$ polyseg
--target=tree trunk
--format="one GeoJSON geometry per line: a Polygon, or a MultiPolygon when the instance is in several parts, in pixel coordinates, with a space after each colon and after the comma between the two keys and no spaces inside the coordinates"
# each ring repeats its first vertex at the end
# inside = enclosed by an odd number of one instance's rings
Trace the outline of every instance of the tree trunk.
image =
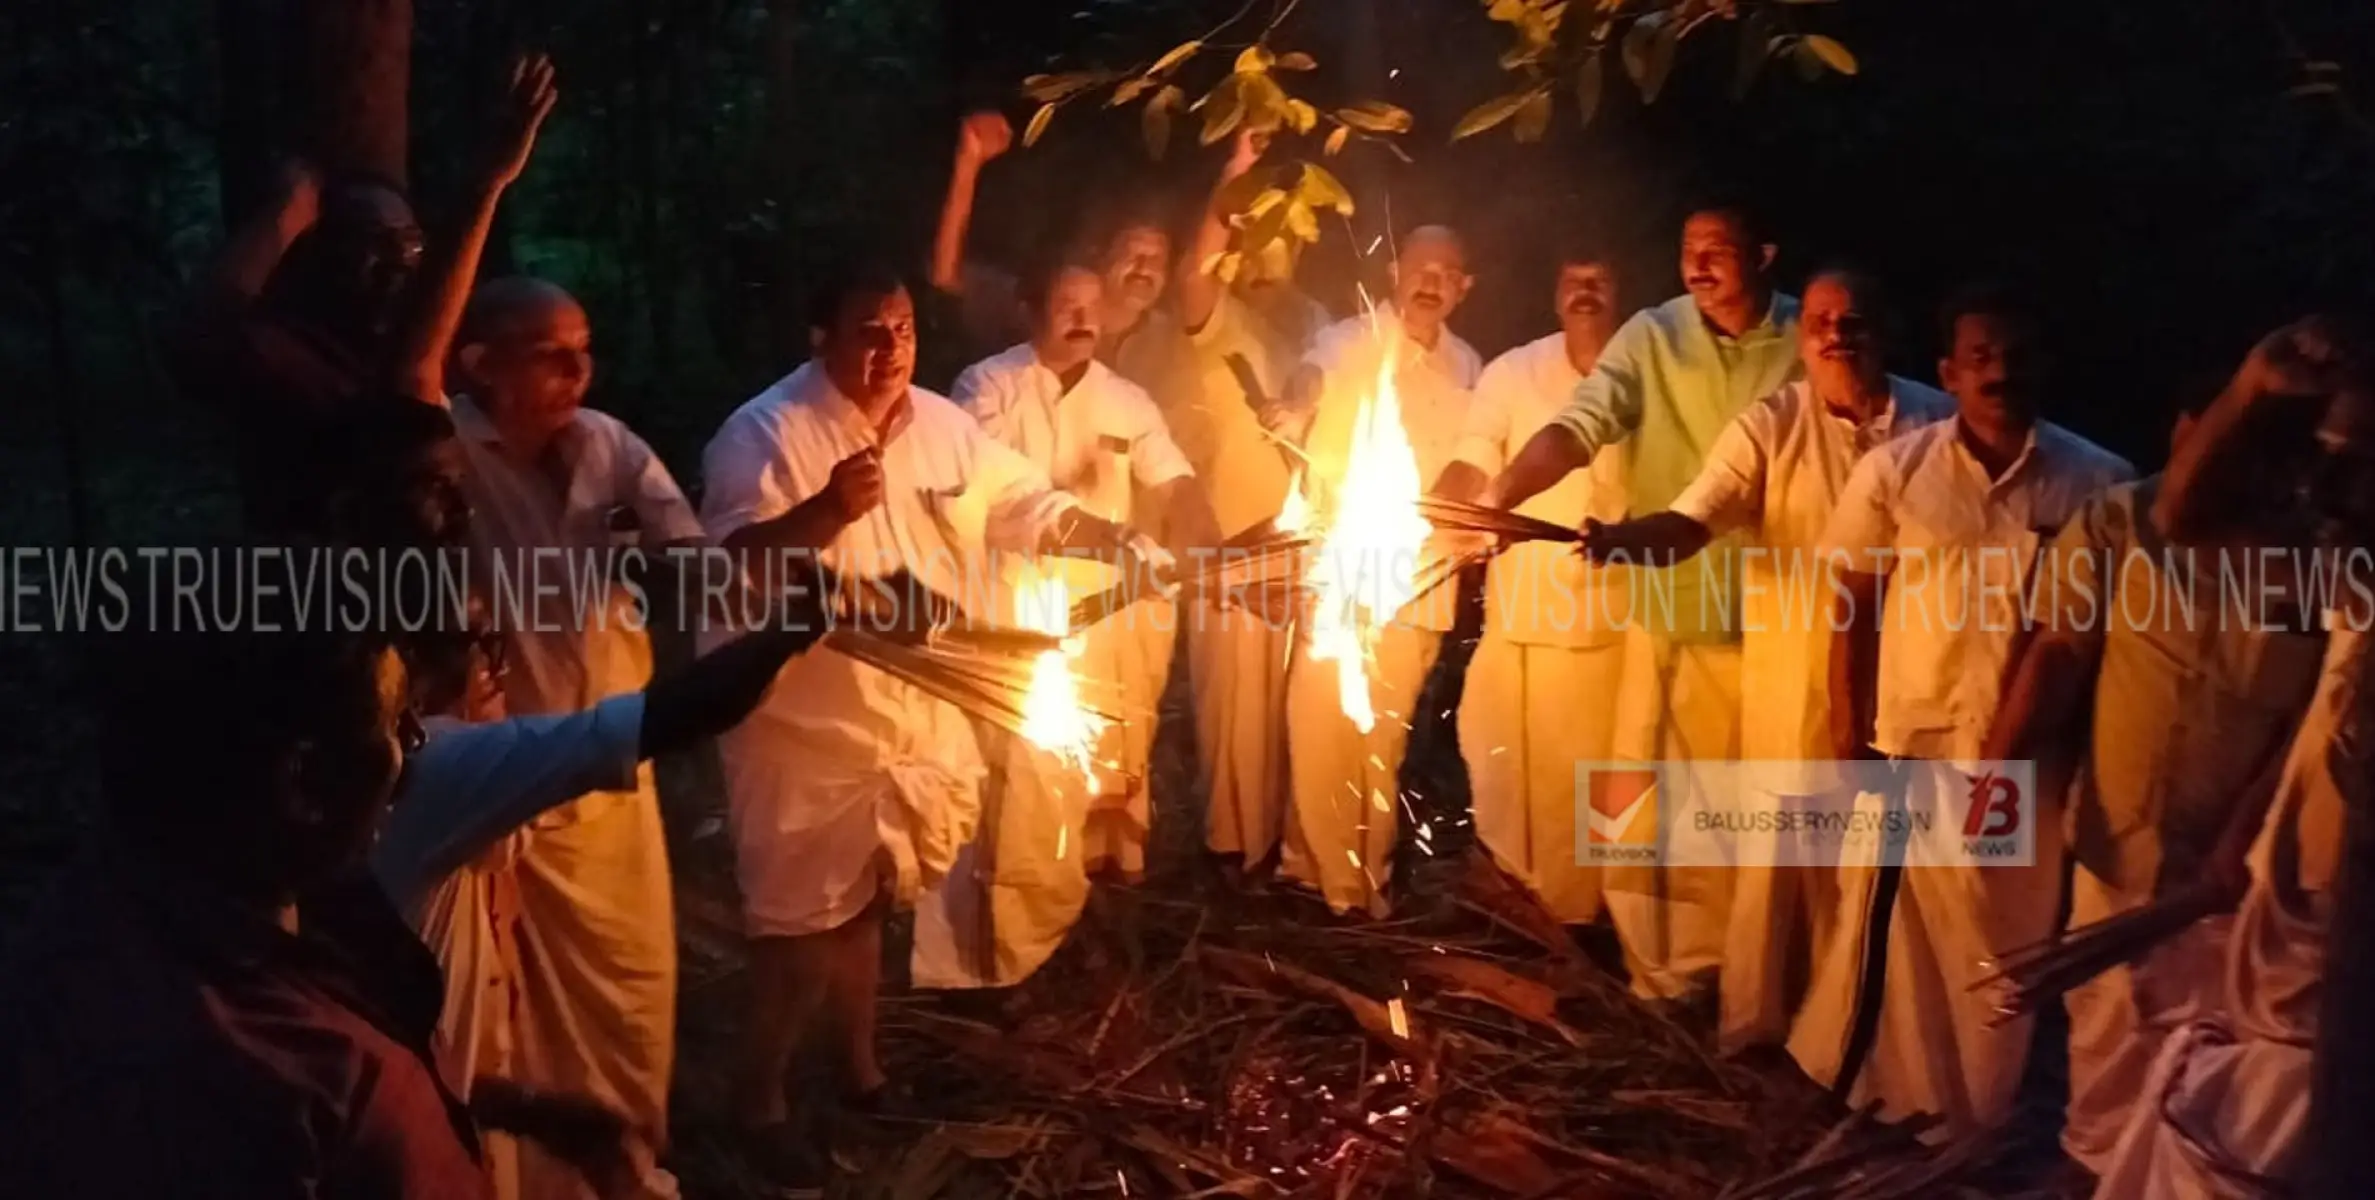
{"type": "Polygon", "coordinates": [[[301,0],[296,26],[299,142],[313,160],[330,170],[368,172],[402,184],[407,178],[408,101],[412,14],[411,0],[301,0]]]}
{"type": "Polygon", "coordinates": [[[235,228],[268,198],[275,158],[292,148],[286,124],[289,55],[284,52],[289,25],[285,0],[218,0],[215,10],[222,98],[217,138],[218,179],[225,227],[235,228]]]}

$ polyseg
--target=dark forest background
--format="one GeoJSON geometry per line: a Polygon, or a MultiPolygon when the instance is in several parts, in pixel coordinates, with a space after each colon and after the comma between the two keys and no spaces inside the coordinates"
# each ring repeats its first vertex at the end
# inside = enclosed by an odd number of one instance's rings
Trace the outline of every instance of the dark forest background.
{"type": "MultiPolygon", "coordinates": [[[[1614,77],[1588,130],[1563,106],[1544,143],[1519,146],[1503,130],[1448,144],[1458,114],[1506,87],[1495,59],[1505,38],[1473,0],[1305,0],[1275,40],[1319,59],[1321,89],[1394,101],[1417,114],[1406,164],[1357,144],[1341,166],[1360,211],[1305,260],[1306,284],[1340,311],[1380,261],[1354,255],[1385,229],[1446,220],[1471,234],[1480,284],[1455,324],[1487,355],[1548,329],[1546,247],[1586,229],[1619,248],[1631,305],[1672,295],[1676,206],[1701,186],[1743,191],[1767,207],[1791,278],[1836,256],[1868,264],[1896,289],[1903,370],[1930,377],[1929,307],[1956,279],[1985,273],[2029,280],[2050,304],[2068,368],[2054,416],[2151,466],[2179,395],[2208,385],[2278,318],[2375,294],[2375,128],[2354,101],[2375,65],[2375,6],[2354,0],[1859,0],[1790,6],[1792,18],[1853,48],[1861,73],[1808,80],[1771,68],[1735,100],[1733,31],[1719,21],[1684,40],[1672,82],[1652,106],[1614,77]]],[[[461,185],[487,89],[514,48],[547,47],[559,65],[561,100],[525,177],[506,201],[488,269],[546,274],[581,295],[596,322],[596,403],[640,427],[692,487],[700,446],[724,414],[803,356],[800,293],[824,262],[857,246],[890,249],[921,265],[961,111],[988,102],[1027,117],[1014,85],[1033,70],[1144,60],[1238,9],[1225,0],[411,0],[409,178],[431,230],[461,185]]],[[[233,511],[215,431],[164,380],[158,333],[230,218],[255,202],[274,156],[306,137],[286,97],[310,65],[293,52],[306,0],[33,0],[0,11],[0,509],[8,545],[169,542],[227,524],[233,511]]],[[[1181,137],[1159,165],[1140,148],[1133,113],[1068,107],[1043,142],[990,167],[974,241],[979,257],[1015,262],[1061,234],[1084,203],[1117,189],[1164,186],[1184,210],[1202,197],[1218,158],[1181,137]]],[[[85,773],[62,659],[13,634],[0,643],[0,859],[50,854],[85,773]]],[[[335,0],[349,10],[402,11],[404,0],[335,0]]]]}

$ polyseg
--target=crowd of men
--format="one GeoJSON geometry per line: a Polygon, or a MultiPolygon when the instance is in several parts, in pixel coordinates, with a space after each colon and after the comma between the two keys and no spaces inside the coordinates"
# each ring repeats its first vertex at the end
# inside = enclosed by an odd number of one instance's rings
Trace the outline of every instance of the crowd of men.
{"type": "MultiPolygon", "coordinates": [[[[2102,568],[2093,596],[2141,587],[2230,604],[2215,576],[2161,577],[2166,547],[2358,549],[2371,534],[2363,488],[2325,486],[2310,510],[2268,464],[2365,456],[2375,396],[2336,327],[2308,321],[2263,340],[2223,392],[2176,411],[2168,470],[2153,477],[2039,415],[2054,393],[2044,327],[2017,292],[1974,287],[1944,308],[1936,389],[1885,372],[1887,302],[1870,276],[1842,266],[1780,291],[1773,241],[1740,204],[1702,205],[1681,226],[1682,295],[1625,317],[1616,265],[1588,246],[1560,253],[1545,335],[1487,361],[1454,330],[1473,279],[1459,234],[1427,225],[1398,239],[1389,302],[1340,320],[1258,265],[1227,283],[1202,269],[1234,236],[1219,198],[1264,152],[1242,136],[1184,240],[1159,215],[1119,215],[1001,292],[964,252],[976,181],[1012,138],[1002,117],[967,117],[926,285],[858,266],[820,288],[807,320],[808,361],[734,411],[705,449],[697,507],[634,430],[583,405],[593,366],[585,310],[549,280],[474,280],[495,209],[554,100],[550,65],[523,61],[462,223],[426,245],[400,190],[292,170],[280,201],[227,246],[180,343],[178,379],[236,431],[255,537],[507,553],[620,546],[809,554],[836,579],[893,579],[1003,626],[1052,579],[1076,597],[1132,576],[1177,583],[1188,556],[1261,532],[1295,499],[1327,513],[1350,468],[1364,402],[1390,377],[1409,449],[1432,492],[1580,530],[1580,542],[1495,546],[1455,724],[1483,851],[1564,923],[1609,925],[1642,998],[1713,1013],[1725,1051],[1777,1046],[1840,1096],[1965,1133],[2010,1120],[2036,1033],[1972,987],[1997,955],[2208,882],[2227,910],[2070,994],[2067,1152],[2113,1196],[2228,1195],[2288,1179],[2300,1150],[2341,804],[2363,781],[2357,600],[2282,595],[2285,613],[2129,622],[2034,598],[2038,576],[2102,568]],[[1961,815],[1967,768],[2035,761],[2037,849],[2030,866],[1912,863],[1884,854],[1778,867],[1587,863],[1579,764],[1757,763],[1753,792],[1780,809],[1869,802],[1850,763],[1899,765],[1893,804],[1961,815]],[[947,396],[916,384],[920,333],[973,345],[947,396]],[[1820,617],[1789,611],[1781,571],[1831,563],[1820,617]],[[1971,596],[1994,619],[1914,620],[1937,596],[1971,596]],[[997,586],[977,597],[963,564],[987,562],[997,586]]],[[[1153,713],[1173,671],[1191,686],[1205,845],[1236,883],[1305,887],[1339,913],[1387,913],[1410,806],[1399,780],[1419,701],[1460,610],[1456,575],[1415,596],[1368,646],[1366,730],[1293,622],[1239,592],[1159,588],[1083,633],[1075,668],[1121,694],[1089,770],[817,641],[846,592],[772,588],[762,610],[668,612],[703,653],[657,680],[646,623],[556,610],[425,637],[366,629],[155,634],[124,648],[107,679],[106,833],[26,927],[7,973],[0,1176],[39,1195],[664,1196],[677,963],[671,881],[650,758],[719,737],[751,973],[731,1114],[753,1162],[784,1188],[816,1187],[830,1170],[822,1115],[910,1103],[874,1053],[886,915],[914,909],[913,985],[986,989],[1022,980],[1060,945],[1098,877],[1144,871],[1153,713]]]]}

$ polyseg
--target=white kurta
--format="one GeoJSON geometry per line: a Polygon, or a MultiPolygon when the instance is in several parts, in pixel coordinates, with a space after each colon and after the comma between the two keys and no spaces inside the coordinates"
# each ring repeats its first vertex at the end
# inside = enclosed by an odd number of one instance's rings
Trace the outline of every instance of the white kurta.
{"type": "MultiPolygon", "coordinates": [[[[583,1092],[617,1105],[663,1145],[675,1033],[676,947],[670,879],[655,783],[647,765],[631,790],[595,792],[537,819],[515,862],[521,917],[520,1080],[533,1087],[583,1092]]],[[[473,507],[472,533],[498,625],[510,633],[505,705],[516,716],[577,712],[611,696],[639,691],[651,677],[651,646],[634,610],[638,599],[614,563],[610,516],[618,508],[633,510],[645,552],[702,536],[693,511],[651,448],[615,418],[582,408],[554,441],[545,463],[521,465],[505,455],[489,421],[466,396],[452,408],[469,469],[463,485],[473,507]]],[[[539,1153],[523,1154],[523,1179],[529,1195],[584,1192],[573,1171],[539,1153]]]]}
{"type": "Polygon", "coordinates": [[[2370,773],[2366,694],[2370,666],[2366,633],[2338,625],[2330,636],[2317,692],[2290,747],[2273,805],[2250,856],[2251,882],[2228,935],[2225,979],[2213,1011],[2168,1036],[2099,1180],[2100,1200],[2146,1197],[2188,1200],[2286,1194],[2296,1185],[2307,1122],[2322,989],[2323,962],[2345,807],[2366,805],[2370,773]]]}
{"type": "MultiPolygon", "coordinates": [[[[1071,667],[1086,682],[1083,699],[1118,712],[1096,748],[1094,778],[1023,739],[1003,735],[983,738],[991,773],[978,840],[979,865],[970,880],[952,878],[936,894],[946,898],[949,919],[919,918],[917,959],[936,963],[928,975],[996,987],[1016,983],[1036,969],[1060,944],[1087,900],[1090,872],[1108,864],[1125,873],[1142,873],[1149,820],[1147,777],[1157,711],[1170,664],[1176,621],[1175,607],[1148,587],[1148,596],[1085,631],[1071,667]]],[[[1026,343],[970,367],[957,378],[952,398],[977,418],[987,432],[1028,459],[1083,508],[1110,521],[1133,523],[1133,494],[1187,477],[1191,471],[1146,392],[1098,362],[1069,391],[1026,343]]],[[[1015,558],[1001,578],[1008,587],[1026,585],[1046,574],[1063,579],[1074,600],[1124,582],[1111,562],[1050,560],[1035,565],[1015,558]]]]}
{"type": "MultiPolygon", "coordinates": [[[[1954,767],[1975,763],[1997,708],[2001,681],[2043,544],[2094,492],[2134,477],[2126,462],[2056,426],[2039,422],[2022,454],[2001,479],[1991,479],[1964,445],[1958,420],[1946,420],[1886,444],[1856,465],[1823,537],[1823,552],[1858,571],[1888,575],[1881,616],[1876,748],[1905,763],[1910,806],[1940,814],[1961,813],[1967,804],[1954,767]]],[[[2036,829],[2034,866],[1911,866],[1904,870],[1888,932],[1876,1037],[1853,1091],[1857,1101],[1878,1098],[1891,1118],[1925,1111],[1942,1115],[1948,1133],[1991,1127],[2006,1118],[2026,1060],[2032,1022],[2023,1019],[1992,1030],[1993,998],[1972,991],[1985,961],[2045,937],[2055,916],[2061,866],[2058,827],[2036,829]]],[[[1855,997],[1869,948],[1877,870],[1865,863],[1843,870],[1837,930],[1791,1037],[1792,1054],[1819,1081],[1836,1075],[1854,1017],[1855,997]]]]}
{"type": "MultiPolygon", "coordinates": [[[[399,787],[369,858],[373,874],[437,959],[446,981],[437,1032],[440,1064],[457,1095],[467,1099],[477,1078],[518,1078],[516,1012],[524,1000],[517,934],[519,899],[514,867],[531,820],[588,792],[633,787],[639,766],[643,696],[638,693],[613,697],[584,712],[523,717],[482,724],[432,718],[424,746],[407,757],[399,787]]],[[[505,1134],[487,1135],[487,1168],[497,1196],[506,1200],[523,1195],[518,1144],[505,1134]]]]}
{"type": "MultiPolygon", "coordinates": [[[[1381,632],[1369,666],[1369,692],[1377,720],[1366,735],[1343,713],[1335,663],[1312,664],[1306,647],[1298,647],[1287,683],[1292,791],[1280,866],[1283,875],[1318,890],[1333,909],[1382,911],[1402,802],[1397,780],[1420,693],[1456,614],[1457,581],[1449,581],[1412,600],[1381,632]]],[[[1397,354],[1394,379],[1405,434],[1414,452],[1422,489],[1453,460],[1481,364],[1475,350],[1446,328],[1432,350],[1407,339],[1391,309],[1339,322],[1320,332],[1305,362],[1321,370],[1325,385],[1305,448],[1312,462],[1306,480],[1324,514],[1328,497],[1344,477],[1361,400],[1375,390],[1389,347],[1397,354]]]]}
{"type": "MultiPolygon", "coordinates": [[[[1794,807],[1793,798],[1822,796],[1848,785],[1827,768],[1790,766],[1830,758],[1828,655],[1830,643],[1827,579],[1815,554],[1854,464],[1874,446],[1952,416],[1953,399],[1921,384],[1891,377],[1887,405],[1861,425],[1830,411],[1801,379],[1744,409],[1719,435],[1702,469],[1671,506],[1719,536],[1742,533],[1748,543],[1739,556],[1742,587],[1740,758],[1770,764],[1756,783],[1780,807],[1794,807]]],[[[1786,1039],[1795,999],[1789,988],[1822,955],[1837,900],[1835,872],[1818,868],[1745,866],[1734,876],[1721,979],[1720,1043],[1729,1049],[1786,1039]]],[[[1765,861],[1776,861],[1780,847],[1767,835],[1765,861]]]]}
{"type": "MultiPolygon", "coordinates": [[[[1290,787],[1286,733],[1286,684],[1291,643],[1289,627],[1245,610],[1183,600],[1199,766],[1209,788],[1205,844],[1213,852],[1238,855],[1250,865],[1268,857],[1278,844],[1290,787]]],[[[1267,395],[1280,395],[1303,349],[1296,335],[1280,329],[1234,295],[1224,295],[1206,324],[1189,335],[1200,384],[1153,396],[1211,500],[1223,535],[1234,535],[1273,518],[1283,506],[1292,475],[1283,451],[1260,424],[1242,384],[1227,363],[1231,355],[1242,357],[1267,395]]]]}
{"type": "MultiPolygon", "coordinates": [[[[855,918],[882,892],[909,903],[951,869],[974,831],[983,767],[973,731],[961,710],[827,648],[792,659],[754,715],[720,740],[747,930],[754,936],[804,935],[829,930],[855,918]]],[[[906,572],[920,585],[978,612],[994,592],[986,583],[989,550],[1028,554],[1072,503],[1050,490],[1042,474],[944,398],[919,388],[910,391],[910,419],[881,447],[885,500],[822,548],[822,561],[845,578],[870,579],[906,572]]],[[[731,415],[704,452],[704,519],[714,539],[782,515],[825,488],[835,464],[875,444],[871,425],[813,361],[760,393],[731,415]]],[[[757,582],[782,559],[754,554],[742,569],[757,582]]],[[[791,583],[812,582],[793,560],[791,583]]]]}
{"type": "MultiPolygon", "coordinates": [[[[1598,567],[1563,544],[1527,542],[1493,557],[1487,569],[1482,636],[1467,671],[1458,713],[1458,737],[1470,780],[1476,833],[1489,854],[1564,922],[1588,923],[1601,911],[1600,872],[1581,863],[1576,802],[1577,763],[1609,759],[1616,718],[1610,698],[1618,688],[1629,602],[1624,566],[1598,567]]],[[[1454,457],[1489,476],[1496,476],[1526,441],[1565,408],[1583,377],[1570,360],[1563,334],[1553,334],[1510,350],[1483,368],[1454,457]]],[[[1621,520],[1626,506],[1622,455],[1608,454],[1523,504],[1518,513],[1577,529],[1588,518],[1621,520]]]]}

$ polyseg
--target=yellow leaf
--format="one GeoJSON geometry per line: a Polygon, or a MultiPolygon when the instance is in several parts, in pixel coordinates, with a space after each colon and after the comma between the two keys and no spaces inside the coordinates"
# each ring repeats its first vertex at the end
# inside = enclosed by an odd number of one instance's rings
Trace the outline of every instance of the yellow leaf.
{"type": "Polygon", "coordinates": [[[1233,283],[1240,272],[1243,256],[1236,252],[1230,252],[1221,256],[1216,268],[1216,273],[1223,283],[1233,283]]]}
{"type": "Polygon", "coordinates": [[[1264,277],[1275,280],[1284,280],[1292,277],[1302,243],[1279,240],[1273,242],[1259,253],[1257,266],[1264,277]]]}
{"type": "Polygon", "coordinates": [[[1242,128],[1258,133],[1272,133],[1289,120],[1289,96],[1268,73],[1242,73],[1238,77],[1243,106],[1242,128]]]}
{"type": "Polygon", "coordinates": [[[1408,131],[1412,126],[1412,114],[1396,106],[1379,101],[1369,100],[1336,110],[1334,115],[1345,124],[1365,131],[1377,133],[1399,133],[1408,131]]]}
{"type": "Polygon", "coordinates": [[[1036,111],[1026,126],[1022,141],[1024,147],[1030,147],[1042,136],[1050,124],[1057,108],[1056,103],[1045,103],[1036,111]]]}
{"type": "Polygon", "coordinates": [[[1234,217],[1246,213],[1263,194],[1275,190],[1272,183],[1278,172],[1274,167],[1257,167],[1223,185],[1214,196],[1213,203],[1217,211],[1234,217]]]}
{"type": "Polygon", "coordinates": [[[1191,40],[1175,47],[1166,53],[1147,69],[1146,74],[1152,76],[1159,75],[1179,65],[1202,49],[1201,40],[1191,40]]]}
{"type": "Polygon", "coordinates": [[[1269,188],[1261,192],[1247,208],[1244,215],[1248,220],[1257,219],[1289,200],[1288,192],[1278,188],[1269,188]]]}
{"type": "Polygon", "coordinates": [[[1310,104],[1300,99],[1290,99],[1286,106],[1287,122],[1299,133],[1307,133],[1315,127],[1317,119],[1316,109],[1310,104]]]}
{"type": "Polygon", "coordinates": [[[1027,98],[1043,103],[1051,103],[1060,101],[1088,88],[1111,79],[1113,75],[1097,72],[1072,72],[1072,73],[1032,75],[1024,81],[1023,90],[1027,98]]]}
{"type": "Polygon", "coordinates": [[[1275,55],[1265,46],[1257,43],[1241,52],[1235,64],[1235,71],[1246,73],[1260,73],[1268,71],[1276,60],[1275,55]]]}
{"type": "MultiPolygon", "coordinates": [[[[1164,105],[1160,92],[1155,101],[1151,101],[1142,112],[1142,137],[1149,157],[1159,160],[1163,157],[1167,146],[1171,125],[1170,111],[1176,105],[1164,105]]],[[[1168,87],[1165,92],[1177,92],[1168,87]]]]}
{"type": "Polygon", "coordinates": [[[1199,266],[1199,274],[1211,275],[1216,273],[1225,259],[1229,256],[1229,252],[1223,251],[1207,256],[1199,266]]]}
{"type": "Polygon", "coordinates": [[[1339,124],[1327,137],[1323,146],[1323,152],[1331,157],[1341,152],[1348,140],[1351,130],[1350,126],[1339,124]]]}
{"type": "Polygon", "coordinates": [[[1824,64],[1840,74],[1851,76],[1858,74],[1859,65],[1855,57],[1844,45],[1829,37],[1817,34],[1810,34],[1805,37],[1802,44],[1824,64]]]}
{"type": "Polygon", "coordinates": [[[1204,111],[1204,124],[1200,139],[1203,144],[1213,144],[1233,131],[1244,118],[1246,110],[1242,80],[1248,76],[1231,75],[1198,101],[1196,107],[1204,111]]]}
{"type": "Polygon", "coordinates": [[[1136,98],[1154,85],[1155,81],[1150,77],[1141,76],[1127,80],[1117,87],[1107,102],[1106,107],[1116,107],[1127,103],[1136,98]]]}
{"type": "Polygon", "coordinates": [[[1596,51],[1584,61],[1578,72],[1576,88],[1580,124],[1587,127],[1594,117],[1604,91],[1604,58],[1600,52],[1596,51]]]}
{"type": "Polygon", "coordinates": [[[1540,89],[1527,96],[1516,111],[1513,124],[1513,135],[1519,143],[1531,143],[1539,141],[1546,130],[1551,111],[1551,100],[1547,89],[1540,89]]]}
{"type": "Polygon", "coordinates": [[[1316,241],[1320,235],[1316,217],[1311,207],[1298,202],[1287,205],[1287,225],[1290,232],[1297,238],[1306,242],[1316,241]]]}
{"type": "Polygon", "coordinates": [[[1529,89],[1508,94],[1486,102],[1472,109],[1457,122],[1451,135],[1451,141],[1457,141],[1492,128],[1510,119],[1525,102],[1531,93],[1529,89]]]}
{"type": "Polygon", "coordinates": [[[1513,23],[1522,18],[1528,9],[1523,0],[1489,0],[1487,17],[1495,22],[1513,23]]]}
{"type": "Polygon", "coordinates": [[[1349,216],[1354,210],[1352,195],[1332,173],[1313,163],[1305,162],[1297,190],[1307,203],[1315,208],[1331,208],[1343,215],[1349,216]]]}
{"type": "Polygon", "coordinates": [[[1313,57],[1307,53],[1299,51],[1293,51],[1278,56],[1273,69],[1284,70],[1306,71],[1315,69],[1317,64],[1313,57]]]}

